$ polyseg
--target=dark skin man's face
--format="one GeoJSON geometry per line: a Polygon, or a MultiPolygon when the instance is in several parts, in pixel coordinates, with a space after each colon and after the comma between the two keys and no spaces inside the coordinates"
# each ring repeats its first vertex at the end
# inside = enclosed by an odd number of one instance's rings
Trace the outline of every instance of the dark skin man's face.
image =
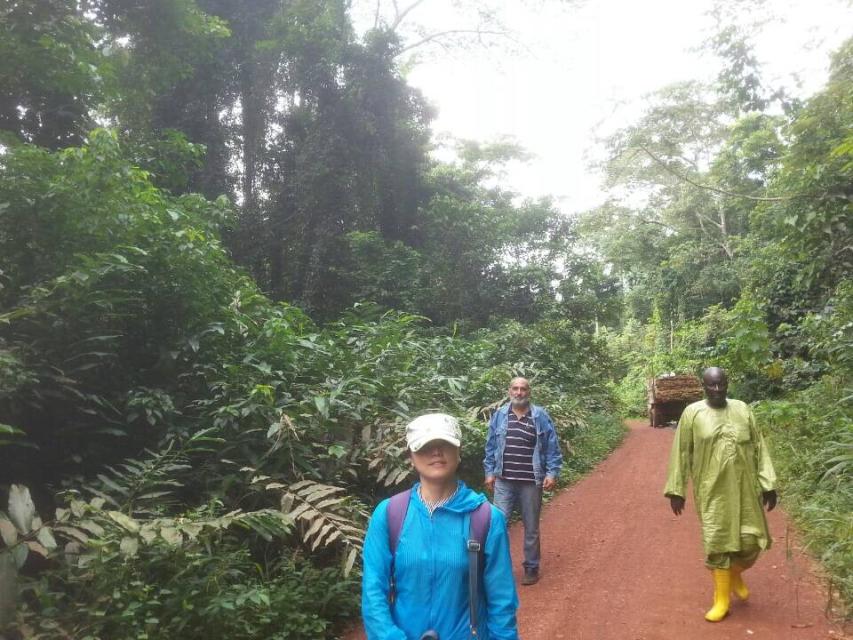
{"type": "Polygon", "coordinates": [[[712,368],[707,370],[703,376],[702,381],[703,387],[707,402],[711,406],[717,408],[726,406],[726,400],[728,383],[726,374],[722,369],[716,368],[712,368]]]}

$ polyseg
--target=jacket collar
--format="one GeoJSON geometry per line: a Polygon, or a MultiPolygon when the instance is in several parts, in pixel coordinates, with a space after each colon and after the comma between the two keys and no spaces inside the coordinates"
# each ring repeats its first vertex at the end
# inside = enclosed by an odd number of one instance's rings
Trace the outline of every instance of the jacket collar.
{"type": "MultiPolygon", "coordinates": [[[[487,499],[484,495],[471,489],[461,480],[457,480],[457,490],[450,500],[439,507],[439,510],[443,509],[449,511],[459,513],[467,513],[476,509],[481,503],[486,501],[487,499]]],[[[419,510],[429,515],[428,509],[421,499],[418,495],[418,488],[421,482],[417,481],[412,488],[412,495],[410,501],[410,506],[413,505],[419,510]]]]}
{"type": "MultiPolygon", "coordinates": [[[[531,414],[534,418],[541,414],[541,407],[532,403],[529,406],[531,414]]],[[[498,409],[498,413],[500,413],[503,415],[507,415],[510,410],[510,403],[508,402],[503,405],[498,409]]]]}

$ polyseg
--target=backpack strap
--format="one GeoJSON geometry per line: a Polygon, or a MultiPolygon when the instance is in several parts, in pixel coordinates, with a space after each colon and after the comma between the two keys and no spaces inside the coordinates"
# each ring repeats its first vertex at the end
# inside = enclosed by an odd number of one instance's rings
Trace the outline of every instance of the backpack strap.
{"type": "Polygon", "coordinates": [[[478,596],[481,570],[480,565],[491,520],[491,504],[486,501],[479,505],[470,516],[467,545],[469,564],[468,586],[469,604],[469,624],[472,637],[477,638],[478,616],[478,596]]]}
{"type": "Polygon", "coordinates": [[[412,490],[408,489],[404,491],[396,494],[390,498],[387,510],[387,520],[389,540],[389,548],[391,552],[391,561],[389,577],[389,588],[388,597],[389,603],[393,605],[396,598],[395,565],[396,550],[401,532],[402,526],[406,516],[409,505],[412,490]]]}
{"type": "Polygon", "coordinates": [[[491,504],[487,501],[479,505],[472,515],[470,525],[470,538],[479,541],[483,547],[489,530],[492,514],[491,504]]]}

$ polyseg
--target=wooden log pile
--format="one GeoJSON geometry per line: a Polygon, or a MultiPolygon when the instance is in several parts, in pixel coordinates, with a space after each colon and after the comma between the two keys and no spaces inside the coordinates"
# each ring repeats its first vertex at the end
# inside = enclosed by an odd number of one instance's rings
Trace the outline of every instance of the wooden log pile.
{"type": "Polygon", "coordinates": [[[681,402],[690,403],[702,399],[703,395],[703,390],[700,381],[696,376],[690,375],[659,376],[653,380],[652,398],[655,403],[681,402]]]}

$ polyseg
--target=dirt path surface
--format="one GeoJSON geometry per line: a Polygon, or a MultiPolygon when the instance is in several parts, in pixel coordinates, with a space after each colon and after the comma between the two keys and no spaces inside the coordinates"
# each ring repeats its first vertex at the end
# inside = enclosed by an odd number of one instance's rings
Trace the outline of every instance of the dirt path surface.
{"type": "MultiPolygon", "coordinates": [[[[632,421],[624,443],[590,475],[552,500],[542,513],[542,577],[537,585],[517,587],[520,595],[519,628],[522,640],[776,640],[849,639],[842,629],[830,623],[824,615],[827,594],[814,574],[814,563],[801,552],[793,537],[788,537],[787,518],[779,507],[768,516],[775,544],[744,577],[752,592],[749,602],[733,601],[729,616],[718,624],[707,623],[703,616],[712,603],[711,574],[703,567],[699,523],[689,498],[685,513],[679,518],[673,515],[662,493],[673,430],[652,428],[644,421],[632,421]]],[[[518,522],[509,530],[518,585],[523,532],[518,522]]],[[[349,640],[364,638],[362,633],[353,633],[349,640]]]]}
{"type": "MultiPolygon", "coordinates": [[[[712,584],[708,570],[703,567],[699,523],[690,498],[683,516],[675,517],[662,493],[673,430],[652,428],[644,421],[632,421],[624,443],[588,477],[556,497],[542,514],[542,578],[538,584],[520,588],[519,627],[523,640],[722,640],[747,638],[757,640],[793,640],[845,638],[843,631],[829,623],[823,614],[827,596],[812,572],[813,564],[787,537],[787,518],[778,508],[768,515],[775,544],[744,577],[752,592],[749,602],[734,601],[728,617],[719,623],[707,623],[703,617],[712,600],[712,584]]],[[[510,533],[514,561],[521,557],[522,531],[518,523],[510,533]]]]}

